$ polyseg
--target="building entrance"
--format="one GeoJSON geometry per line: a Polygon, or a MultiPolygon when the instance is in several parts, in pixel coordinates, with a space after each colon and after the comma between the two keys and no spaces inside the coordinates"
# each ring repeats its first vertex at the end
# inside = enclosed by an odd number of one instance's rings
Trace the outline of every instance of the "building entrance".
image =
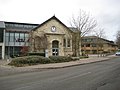
{"type": "Polygon", "coordinates": [[[58,56],[59,54],[59,41],[55,40],[52,42],[52,55],[54,56],[58,56]]]}

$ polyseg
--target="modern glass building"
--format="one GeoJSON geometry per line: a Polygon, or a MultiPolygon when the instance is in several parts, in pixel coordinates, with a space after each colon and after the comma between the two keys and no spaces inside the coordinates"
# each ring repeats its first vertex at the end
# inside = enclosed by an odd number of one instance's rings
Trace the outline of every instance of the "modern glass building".
{"type": "Polygon", "coordinates": [[[0,59],[3,59],[15,56],[19,56],[21,54],[21,50],[24,46],[28,46],[29,34],[30,31],[34,28],[38,26],[38,24],[34,24],[22,23],[12,22],[8,22],[0,21],[0,59]]]}

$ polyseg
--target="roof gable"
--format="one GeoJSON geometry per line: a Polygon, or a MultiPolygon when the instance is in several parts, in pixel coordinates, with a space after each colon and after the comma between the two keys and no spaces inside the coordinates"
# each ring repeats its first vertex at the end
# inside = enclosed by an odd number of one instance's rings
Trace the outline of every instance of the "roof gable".
{"type": "Polygon", "coordinates": [[[53,19],[54,19],[64,26],[65,27],[71,31],[67,26],[63,23],[56,17],[54,16],[56,15],[53,16],[47,20],[36,27],[37,28],[31,29],[34,31],[40,27],[48,22],[53,19]]]}

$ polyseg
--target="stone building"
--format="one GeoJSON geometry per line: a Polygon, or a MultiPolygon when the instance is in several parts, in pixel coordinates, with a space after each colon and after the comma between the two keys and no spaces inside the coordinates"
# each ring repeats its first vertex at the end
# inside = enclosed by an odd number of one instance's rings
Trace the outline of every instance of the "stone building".
{"type": "Polygon", "coordinates": [[[31,37],[30,51],[33,52],[38,52],[45,53],[45,55],[46,57],[51,56],[64,56],[71,55],[73,54],[72,47],[72,31],[64,24],[57,18],[54,16],[52,17],[41,24],[37,27],[32,30],[30,35],[31,37]]]}

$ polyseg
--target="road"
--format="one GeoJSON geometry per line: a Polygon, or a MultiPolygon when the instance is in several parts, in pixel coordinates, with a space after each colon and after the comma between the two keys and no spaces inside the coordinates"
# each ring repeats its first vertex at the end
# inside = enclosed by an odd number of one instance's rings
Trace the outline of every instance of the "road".
{"type": "Polygon", "coordinates": [[[120,58],[116,58],[106,61],[94,63],[83,65],[71,67],[58,69],[53,69],[45,70],[30,72],[15,74],[8,75],[2,76],[0,78],[0,90],[120,90],[120,58]]]}

